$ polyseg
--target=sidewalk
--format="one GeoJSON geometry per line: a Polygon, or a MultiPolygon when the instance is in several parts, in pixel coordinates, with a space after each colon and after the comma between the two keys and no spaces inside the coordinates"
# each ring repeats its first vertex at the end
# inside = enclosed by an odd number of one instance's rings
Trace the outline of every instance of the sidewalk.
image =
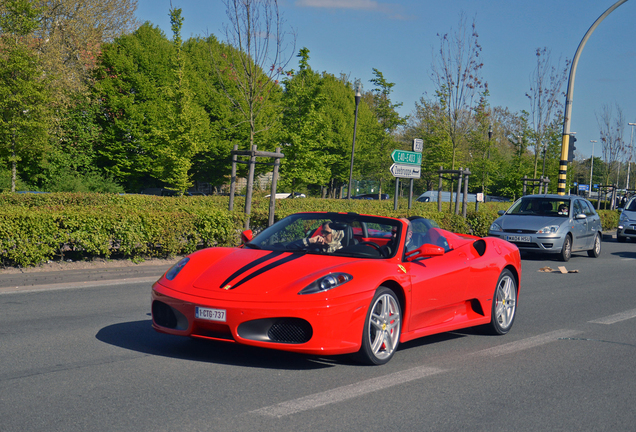
{"type": "Polygon", "coordinates": [[[86,263],[80,268],[70,265],[59,265],[52,269],[41,268],[17,270],[18,269],[0,270],[0,294],[49,290],[138,283],[146,283],[150,285],[160,278],[179,258],[167,260],[158,260],[137,264],[133,264],[128,261],[113,261],[106,263],[86,263]]]}

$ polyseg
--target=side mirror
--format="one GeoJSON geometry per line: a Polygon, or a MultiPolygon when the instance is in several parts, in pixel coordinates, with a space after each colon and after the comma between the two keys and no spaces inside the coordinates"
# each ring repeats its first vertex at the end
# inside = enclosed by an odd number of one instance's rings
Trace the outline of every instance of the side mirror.
{"type": "Polygon", "coordinates": [[[416,249],[412,251],[406,253],[406,260],[410,262],[418,259],[427,257],[440,256],[444,254],[445,252],[444,248],[431,244],[424,244],[416,249]]]}
{"type": "Polygon", "coordinates": [[[575,216],[575,219],[586,219],[587,216],[583,213],[580,213],[575,216]]]}
{"type": "Polygon", "coordinates": [[[507,212],[504,210],[500,210],[496,213],[499,215],[503,215],[507,212]]]}
{"type": "Polygon", "coordinates": [[[241,240],[243,244],[244,244],[251,241],[253,238],[253,234],[252,230],[246,230],[241,233],[241,240]]]}

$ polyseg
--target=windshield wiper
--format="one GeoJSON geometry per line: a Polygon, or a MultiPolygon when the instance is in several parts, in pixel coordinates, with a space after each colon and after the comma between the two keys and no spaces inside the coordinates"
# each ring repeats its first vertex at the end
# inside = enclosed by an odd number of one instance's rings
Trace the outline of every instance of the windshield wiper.
{"type": "Polygon", "coordinates": [[[262,249],[261,247],[256,244],[249,242],[251,243],[245,243],[244,246],[250,248],[259,250],[262,249]]]}

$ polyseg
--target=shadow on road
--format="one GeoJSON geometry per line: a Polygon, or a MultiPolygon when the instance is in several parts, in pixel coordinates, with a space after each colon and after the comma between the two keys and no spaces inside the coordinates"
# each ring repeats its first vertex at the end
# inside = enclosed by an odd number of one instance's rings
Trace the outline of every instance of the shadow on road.
{"type": "Polygon", "coordinates": [[[613,256],[617,256],[621,258],[630,259],[636,259],[636,251],[618,251],[612,253],[613,256]]]}
{"type": "Polygon", "coordinates": [[[193,361],[262,368],[289,370],[311,370],[332,367],[339,363],[348,364],[347,360],[340,362],[341,356],[326,358],[253,347],[231,343],[201,340],[157,333],[151,326],[151,320],[144,320],[115,324],[102,328],[96,335],[97,339],[102,342],[129,350],[152,355],[193,361]]]}

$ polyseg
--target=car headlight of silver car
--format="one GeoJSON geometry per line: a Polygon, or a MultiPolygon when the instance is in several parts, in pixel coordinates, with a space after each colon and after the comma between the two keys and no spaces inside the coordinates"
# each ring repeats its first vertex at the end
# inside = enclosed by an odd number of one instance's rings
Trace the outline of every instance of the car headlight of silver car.
{"type": "Polygon", "coordinates": [[[539,234],[553,234],[557,232],[559,228],[559,225],[551,225],[549,226],[544,227],[536,232],[539,234]]]}
{"type": "Polygon", "coordinates": [[[494,232],[498,232],[503,231],[501,227],[498,223],[494,222],[493,222],[488,230],[494,232]]]}
{"type": "Polygon", "coordinates": [[[310,284],[306,287],[301,290],[298,294],[302,295],[307,294],[312,294],[327,291],[343,284],[353,279],[352,275],[345,273],[331,273],[318,279],[310,284]]]}

